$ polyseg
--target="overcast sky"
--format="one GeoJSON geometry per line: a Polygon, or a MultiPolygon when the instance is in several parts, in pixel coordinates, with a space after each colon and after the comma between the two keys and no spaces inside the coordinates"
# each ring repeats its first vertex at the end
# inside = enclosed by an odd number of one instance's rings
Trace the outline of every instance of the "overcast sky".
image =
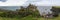
{"type": "Polygon", "coordinates": [[[44,6],[60,6],[60,0],[5,0],[5,2],[0,1],[0,6],[17,6],[28,5],[30,3],[35,4],[33,5],[44,6]]]}

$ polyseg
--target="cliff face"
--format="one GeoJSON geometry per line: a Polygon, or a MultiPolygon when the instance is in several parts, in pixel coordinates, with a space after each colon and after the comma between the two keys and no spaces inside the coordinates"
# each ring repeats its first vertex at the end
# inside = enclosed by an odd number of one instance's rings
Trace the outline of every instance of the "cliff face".
{"type": "Polygon", "coordinates": [[[54,12],[60,12],[60,8],[54,7],[52,7],[51,11],[54,12]]]}
{"type": "Polygon", "coordinates": [[[59,7],[55,7],[53,6],[51,10],[54,17],[57,17],[58,16],[60,12],[60,8],[59,7]]]}
{"type": "Polygon", "coordinates": [[[22,8],[17,11],[22,15],[31,15],[35,17],[35,16],[39,16],[39,11],[37,10],[37,6],[30,4],[25,8],[21,6],[21,7],[22,8]]]}
{"type": "Polygon", "coordinates": [[[29,5],[27,8],[28,10],[35,11],[37,7],[37,6],[30,4],[29,5]]]}

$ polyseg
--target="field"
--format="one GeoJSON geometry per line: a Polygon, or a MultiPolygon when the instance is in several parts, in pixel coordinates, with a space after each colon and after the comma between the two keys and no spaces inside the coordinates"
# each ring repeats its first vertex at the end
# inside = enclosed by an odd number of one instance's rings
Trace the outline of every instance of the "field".
{"type": "Polygon", "coordinates": [[[30,14],[29,16],[22,18],[12,18],[0,17],[0,20],[60,20],[60,16],[58,17],[56,17],[52,19],[41,18],[43,17],[38,18],[32,17],[30,14]]]}
{"type": "Polygon", "coordinates": [[[55,17],[51,19],[43,18],[38,18],[38,20],[60,20],[60,14],[59,17],[55,17]]]}
{"type": "Polygon", "coordinates": [[[16,18],[18,17],[12,18],[0,17],[0,20],[37,20],[37,19],[33,17],[30,15],[29,16],[22,18],[16,18]]]}

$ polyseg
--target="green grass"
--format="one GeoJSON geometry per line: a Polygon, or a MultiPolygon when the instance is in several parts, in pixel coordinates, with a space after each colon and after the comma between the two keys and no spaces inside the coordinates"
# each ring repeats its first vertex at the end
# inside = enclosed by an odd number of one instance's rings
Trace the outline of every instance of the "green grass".
{"type": "Polygon", "coordinates": [[[56,17],[52,19],[41,18],[43,17],[40,18],[32,17],[32,15],[29,15],[29,16],[22,18],[16,18],[18,17],[14,18],[10,18],[0,17],[0,20],[60,20],[60,16],[58,17],[56,17]]]}
{"type": "Polygon", "coordinates": [[[53,19],[42,18],[43,17],[37,19],[40,20],[60,20],[60,15],[59,17],[51,18],[53,19]]]}
{"type": "Polygon", "coordinates": [[[0,20],[20,20],[16,18],[10,18],[0,17],[0,20]]]}
{"type": "Polygon", "coordinates": [[[28,16],[21,19],[22,20],[38,20],[36,18],[31,16],[31,15],[28,16]]]}
{"type": "Polygon", "coordinates": [[[31,16],[30,14],[29,16],[22,18],[16,18],[18,17],[14,18],[10,18],[0,17],[0,20],[38,20],[36,18],[31,16]]]}

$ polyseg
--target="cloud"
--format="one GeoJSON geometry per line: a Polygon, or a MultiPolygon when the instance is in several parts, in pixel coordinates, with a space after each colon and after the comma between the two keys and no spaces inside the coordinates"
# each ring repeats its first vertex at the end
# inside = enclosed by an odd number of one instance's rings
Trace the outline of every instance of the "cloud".
{"type": "Polygon", "coordinates": [[[27,5],[29,3],[40,6],[51,6],[52,4],[52,0],[29,0],[25,3],[28,3],[24,5],[27,5]]]}
{"type": "Polygon", "coordinates": [[[52,0],[52,5],[55,6],[60,6],[60,0],[52,0]]]}
{"type": "Polygon", "coordinates": [[[0,6],[20,6],[24,4],[27,0],[8,0],[5,2],[0,2],[0,6]]]}
{"type": "Polygon", "coordinates": [[[42,6],[60,6],[60,0],[43,0],[39,1],[39,0],[36,2],[31,3],[37,5],[42,6]]]}
{"type": "Polygon", "coordinates": [[[1,2],[0,0],[0,6],[16,6],[27,5],[30,3],[40,6],[60,6],[60,0],[8,0],[5,2],[1,2]]]}
{"type": "Polygon", "coordinates": [[[35,2],[39,2],[41,0],[30,0],[26,1],[23,5],[23,6],[27,6],[31,3],[35,2]]]}
{"type": "Polygon", "coordinates": [[[2,2],[6,2],[8,0],[0,0],[2,2]]]}
{"type": "Polygon", "coordinates": [[[40,0],[42,1],[31,3],[39,6],[51,6],[52,4],[51,0],[40,0]]]}

